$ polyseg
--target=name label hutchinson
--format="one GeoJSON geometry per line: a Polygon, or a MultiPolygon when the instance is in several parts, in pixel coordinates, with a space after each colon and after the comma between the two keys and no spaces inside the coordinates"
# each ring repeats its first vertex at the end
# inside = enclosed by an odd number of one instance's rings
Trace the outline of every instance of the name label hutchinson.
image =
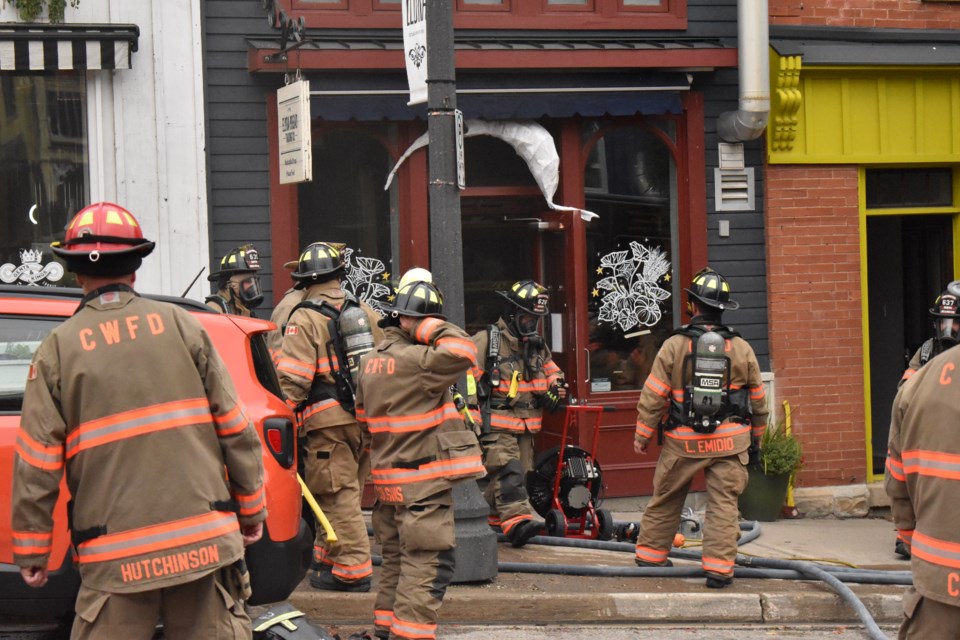
{"type": "Polygon", "coordinates": [[[126,563],[120,565],[121,576],[124,583],[137,582],[149,579],[181,574],[203,567],[219,563],[219,550],[217,545],[210,545],[187,552],[182,552],[126,563]]]}

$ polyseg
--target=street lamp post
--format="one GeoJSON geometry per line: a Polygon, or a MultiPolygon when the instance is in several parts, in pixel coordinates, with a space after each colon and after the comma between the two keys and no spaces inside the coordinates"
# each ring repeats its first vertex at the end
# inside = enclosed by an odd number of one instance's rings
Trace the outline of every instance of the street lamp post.
{"type": "MultiPolygon", "coordinates": [[[[427,61],[429,160],[429,204],[431,267],[436,281],[444,295],[444,311],[451,322],[463,326],[465,321],[464,304],[461,214],[457,172],[456,90],[454,51],[453,10],[451,0],[423,0],[429,2],[426,19],[426,32],[429,51],[427,61]]],[[[453,583],[459,583],[491,580],[497,575],[497,539],[485,520],[489,510],[475,482],[460,482],[454,489],[456,536],[456,562],[453,583]]]]}

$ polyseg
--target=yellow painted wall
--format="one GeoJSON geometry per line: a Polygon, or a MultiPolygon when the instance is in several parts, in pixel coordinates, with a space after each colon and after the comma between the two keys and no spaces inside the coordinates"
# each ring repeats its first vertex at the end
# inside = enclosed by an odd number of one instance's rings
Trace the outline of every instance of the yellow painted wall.
{"type": "Polygon", "coordinates": [[[773,164],[814,164],[955,163],[960,161],[960,67],[863,68],[825,67],[803,67],[797,72],[796,58],[782,58],[774,52],[771,59],[772,108],[768,141],[769,162],[773,164]],[[800,95],[799,109],[795,106],[797,89],[800,95]]]}

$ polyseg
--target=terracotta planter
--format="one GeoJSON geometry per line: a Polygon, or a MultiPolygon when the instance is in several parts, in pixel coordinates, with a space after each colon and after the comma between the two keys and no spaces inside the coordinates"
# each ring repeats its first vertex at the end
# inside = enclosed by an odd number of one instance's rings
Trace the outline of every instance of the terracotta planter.
{"type": "Polygon", "coordinates": [[[789,473],[778,475],[764,475],[762,468],[748,467],[749,477],[748,483],[744,491],[739,498],[739,507],[742,517],[747,520],[755,520],[765,522],[771,522],[778,519],[782,507],[785,502],[790,477],[789,473]]]}

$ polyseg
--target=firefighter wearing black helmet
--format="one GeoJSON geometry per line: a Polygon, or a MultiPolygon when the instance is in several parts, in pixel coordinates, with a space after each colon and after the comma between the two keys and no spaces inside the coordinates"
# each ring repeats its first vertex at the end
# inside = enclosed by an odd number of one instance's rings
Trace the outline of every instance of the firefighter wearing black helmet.
{"type": "Polygon", "coordinates": [[[261,269],[258,252],[250,243],[231,250],[221,259],[219,270],[209,275],[208,280],[217,283],[217,292],[205,299],[207,306],[219,312],[249,317],[255,316],[253,310],[263,302],[263,293],[257,272],[261,269]]]}
{"type": "Polygon", "coordinates": [[[933,319],[934,335],[923,343],[919,349],[915,352],[901,378],[899,386],[909,379],[927,362],[944,351],[960,343],[960,281],[952,281],[947,286],[945,290],[938,296],[929,312],[933,319]]]}
{"type": "Polygon", "coordinates": [[[306,439],[305,480],[337,534],[339,541],[331,546],[319,527],[314,552],[314,570],[310,576],[310,584],[316,589],[342,591],[369,591],[372,573],[369,539],[361,510],[361,493],[369,468],[369,456],[354,414],[353,378],[339,338],[341,314],[359,315],[360,330],[365,329],[369,347],[382,338],[382,330],[377,326],[380,316],[366,303],[358,302],[341,289],[340,283],[346,268],[341,244],[318,242],[304,248],[292,276],[304,293],[304,298],[294,309],[286,322],[277,369],[281,385],[288,402],[297,408],[302,421],[301,430],[306,439]]]}
{"type": "Polygon", "coordinates": [[[688,290],[687,311],[693,319],[665,341],[658,353],[639,399],[634,451],[644,456],[668,406],[670,411],[663,428],[664,442],[655,474],[654,493],[643,514],[636,549],[636,563],[641,566],[670,566],[668,555],[690,484],[697,472],[705,472],[708,502],[704,531],[702,562],[708,588],[721,588],[732,583],[738,536],[738,497],[747,484],[747,463],[759,455],[759,442],[766,425],[767,409],[760,369],[752,348],[740,335],[722,323],[722,312],[740,307],[731,297],[727,279],[708,267],[697,274],[688,290]]]}
{"type": "Polygon", "coordinates": [[[468,381],[469,404],[475,408],[475,420],[481,427],[481,442],[488,481],[484,493],[491,511],[491,526],[499,526],[513,546],[520,547],[540,532],[543,525],[530,503],[525,486],[526,473],[532,469],[534,438],[541,429],[542,410],[555,411],[566,392],[562,372],[553,360],[541,334],[543,318],[548,314],[549,294],[543,286],[531,280],[521,280],[508,290],[496,292],[507,300],[506,309],[496,324],[472,336],[478,351],[478,364],[468,381]]]}
{"type": "Polygon", "coordinates": [[[466,332],[444,319],[442,295],[434,283],[409,279],[400,284],[394,304],[383,321],[385,338],[361,360],[357,397],[357,415],[363,428],[370,434],[372,477],[377,499],[371,521],[384,558],[374,612],[376,638],[414,639],[435,638],[439,608],[454,571],[454,523],[452,485],[485,474],[476,435],[465,427],[449,388],[476,363],[476,349],[466,332]]]}
{"type": "Polygon", "coordinates": [[[154,247],[130,212],[113,203],[97,203],[80,211],[68,227],[65,241],[52,247],[76,276],[85,294],[75,314],[50,333],[37,350],[26,380],[12,494],[12,538],[15,559],[28,586],[42,587],[47,580],[47,563],[53,541],[53,513],[63,477],[72,499],[68,508],[75,562],[81,575],[72,639],[153,638],[158,619],[163,622],[167,637],[249,638],[252,630],[241,600],[250,595],[243,548],[261,538],[266,511],[260,443],[211,340],[195,318],[175,305],[142,298],[132,289],[137,268],[154,247]]]}

